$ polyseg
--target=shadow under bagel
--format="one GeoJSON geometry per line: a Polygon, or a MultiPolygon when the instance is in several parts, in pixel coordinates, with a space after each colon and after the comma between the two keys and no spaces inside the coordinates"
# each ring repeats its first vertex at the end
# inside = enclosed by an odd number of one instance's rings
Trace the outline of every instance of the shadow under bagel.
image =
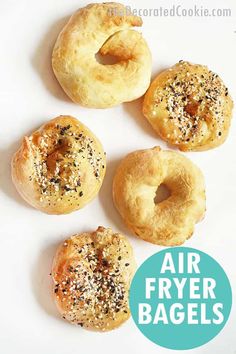
{"type": "Polygon", "coordinates": [[[51,273],[51,269],[54,255],[58,246],[58,243],[53,243],[47,247],[43,248],[39,254],[31,272],[31,284],[34,295],[36,300],[40,307],[44,309],[44,310],[48,315],[61,320],[61,319],[55,305],[53,297],[53,284],[50,273],[51,273]]]}
{"type": "Polygon", "coordinates": [[[103,183],[98,195],[99,200],[104,212],[109,220],[110,220],[110,223],[114,225],[114,229],[121,232],[123,235],[131,237],[136,239],[135,235],[132,234],[126,226],[123,221],[121,217],[115,207],[112,194],[113,179],[116,170],[121,160],[122,159],[116,159],[111,161],[107,161],[107,167],[106,172],[103,183]]]}
{"type": "Polygon", "coordinates": [[[67,16],[58,20],[53,24],[51,25],[42,38],[33,55],[31,59],[31,63],[33,67],[39,76],[45,87],[53,96],[60,100],[67,102],[72,102],[66,94],[62,88],[54,75],[51,63],[52,52],[57,38],[60,32],[68,21],[71,16],[67,16]]]}
{"type": "Polygon", "coordinates": [[[144,116],[142,112],[142,108],[144,96],[143,96],[138,99],[130,102],[126,102],[122,104],[125,112],[134,120],[136,125],[144,132],[153,138],[159,140],[159,138],[150,124],[144,116]]]}
{"type": "Polygon", "coordinates": [[[16,142],[12,144],[6,149],[0,151],[1,170],[0,175],[0,190],[6,195],[10,198],[14,200],[19,204],[26,208],[30,208],[30,207],[21,197],[17,191],[12,181],[11,174],[11,163],[12,157],[17,150],[19,146],[19,142],[16,142]]]}

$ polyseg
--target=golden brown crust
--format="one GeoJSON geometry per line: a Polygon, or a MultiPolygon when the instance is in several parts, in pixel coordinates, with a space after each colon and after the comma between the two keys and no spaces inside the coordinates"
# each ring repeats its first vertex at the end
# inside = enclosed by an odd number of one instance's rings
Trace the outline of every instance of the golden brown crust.
{"type": "Polygon", "coordinates": [[[52,67],[57,78],[62,87],[69,97],[75,102],[87,107],[102,108],[112,107],[123,102],[131,101],[143,95],[146,91],[150,83],[151,69],[151,55],[148,47],[141,34],[130,29],[135,26],[142,26],[142,21],[140,17],[136,16],[126,15],[125,6],[117,3],[103,3],[101,4],[91,4],[77,11],[70,19],[60,34],[55,45],[52,56],[52,67]],[[103,65],[98,63],[95,56],[99,51],[101,55],[109,54],[118,58],[119,62],[113,65],[103,65]]]}
{"type": "Polygon", "coordinates": [[[74,235],[63,243],[58,249],[53,262],[52,276],[54,281],[54,293],[57,306],[62,316],[72,323],[80,325],[88,329],[104,331],[112,330],[120,325],[129,318],[130,314],[128,302],[128,294],[130,285],[136,266],[132,248],[127,238],[122,235],[117,233],[113,233],[111,229],[107,229],[103,227],[99,227],[94,233],[83,233],[79,235],[74,235]]]}
{"type": "Polygon", "coordinates": [[[164,71],[155,78],[146,94],[143,105],[143,113],[154,129],[162,139],[184,151],[201,151],[211,149],[220,145],[224,142],[227,137],[230,125],[232,115],[233,103],[228,91],[223,82],[218,75],[212,72],[205,66],[193,64],[181,61],[170,69],[164,71]]]}
{"type": "Polygon", "coordinates": [[[126,156],[121,162],[115,174],[113,185],[113,197],[115,205],[127,225],[131,231],[144,240],[157,244],[167,246],[173,246],[182,244],[192,235],[195,223],[203,218],[205,211],[205,194],[204,179],[202,174],[198,167],[194,165],[191,161],[179,153],[167,150],[163,151],[158,147],[151,149],[136,151],[126,156]],[[158,187],[163,184],[170,190],[170,197],[159,203],[155,203],[155,198],[158,187]]]}
{"type": "Polygon", "coordinates": [[[25,200],[34,207],[44,212],[51,214],[63,214],[72,212],[81,208],[96,196],[101,186],[105,173],[106,161],[104,152],[102,146],[99,141],[88,128],[76,119],[70,116],[59,116],[44,125],[28,137],[24,137],[21,147],[15,154],[12,160],[12,179],[18,191],[25,200]]]}

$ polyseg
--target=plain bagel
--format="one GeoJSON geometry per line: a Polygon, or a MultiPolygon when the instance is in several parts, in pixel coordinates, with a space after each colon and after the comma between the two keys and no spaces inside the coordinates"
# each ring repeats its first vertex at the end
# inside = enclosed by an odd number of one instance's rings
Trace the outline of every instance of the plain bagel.
{"type": "Polygon", "coordinates": [[[182,244],[191,236],[194,230],[194,225],[203,218],[205,211],[205,194],[204,179],[200,169],[184,156],[179,153],[171,151],[163,151],[158,146],[151,149],[136,151],[126,156],[119,165],[114,178],[113,187],[113,196],[114,202],[120,214],[131,231],[144,240],[157,244],[167,246],[173,246],[182,244]],[[170,196],[165,200],[159,203],[154,202],[157,190],[162,183],[166,186],[170,192],[170,196]]]}
{"type": "Polygon", "coordinates": [[[142,26],[142,18],[126,14],[126,7],[117,3],[99,3],[97,4],[91,4],[77,11],[70,19],[59,35],[54,48],[52,56],[52,66],[55,74],[60,84],[69,97],[75,102],[87,107],[100,108],[105,108],[114,106],[124,102],[131,101],[143,95],[146,91],[150,83],[151,71],[151,56],[150,51],[145,41],[140,33],[130,28],[137,26],[142,26]],[[97,53],[114,56],[118,59],[118,62],[112,65],[104,65],[99,63],[95,57],[97,53]]]}

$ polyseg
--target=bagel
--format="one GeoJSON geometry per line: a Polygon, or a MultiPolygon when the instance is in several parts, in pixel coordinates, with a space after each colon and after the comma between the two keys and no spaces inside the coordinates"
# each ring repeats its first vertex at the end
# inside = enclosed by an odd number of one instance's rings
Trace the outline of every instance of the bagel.
{"type": "Polygon", "coordinates": [[[113,233],[111,229],[106,229],[100,226],[95,232],[82,234],[73,236],[65,241],[58,249],[54,258],[52,272],[52,276],[54,283],[54,296],[59,311],[63,318],[74,324],[81,325],[87,329],[105,331],[112,330],[120,325],[129,318],[130,314],[128,303],[128,297],[129,287],[136,267],[132,248],[127,239],[122,235],[117,233],[113,233]]]}
{"type": "Polygon", "coordinates": [[[12,160],[12,179],[18,191],[27,202],[34,207],[48,214],[66,214],[81,208],[95,197],[101,186],[104,177],[106,164],[105,154],[100,143],[90,130],[75,118],[68,116],[59,116],[44,125],[28,137],[24,137],[21,147],[15,154],[12,160]]]}
{"type": "Polygon", "coordinates": [[[158,146],[151,149],[136,151],[126,156],[121,162],[116,172],[113,183],[113,194],[114,204],[130,230],[139,237],[149,242],[160,245],[167,246],[174,246],[183,244],[193,233],[195,223],[199,221],[203,218],[205,211],[205,194],[204,179],[200,170],[188,159],[179,153],[171,151],[163,151],[158,146]],[[162,185],[166,186],[170,193],[169,197],[160,203],[156,202],[156,195],[158,188],[162,185]]]}
{"type": "Polygon", "coordinates": [[[152,83],[144,98],[143,109],[144,116],[145,116],[159,136],[170,144],[176,146],[183,151],[201,151],[214,148],[222,144],[226,139],[229,131],[232,114],[233,104],[232,100],[225,85],[218,75],[209,70],[206,66],[193,64],[187,62],[181,61],[171,68],[160,73],[152,83]]]}
{"type": "Polygon", "coordinates": [[[96,4],[91,4],[77,11],[70,19],[59,35],[53,50],[52,57],[52,65],[55,76],[66,93],[74,102],[86,107],[97,108],[105,108],[114,106],[124,102],[135,100],[144,94],[149,87],[151,74],[151,56],[150,51],[145,41],[140,33],[130,29],[135,26],[142,26],[142,20],[139,16],[126,15],[126,7],[117,3],[100,3],[96,4]],[[101,64],[97,61],[95,56],[98,52],[103,55],[111,55],[116,57],[120,61],[112,65],[105,65],[101,64]]]}

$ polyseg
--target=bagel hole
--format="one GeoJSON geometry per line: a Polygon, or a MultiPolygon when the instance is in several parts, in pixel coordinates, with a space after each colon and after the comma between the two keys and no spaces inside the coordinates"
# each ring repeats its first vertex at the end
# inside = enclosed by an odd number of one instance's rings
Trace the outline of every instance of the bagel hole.
{"type": "Polygon", "coordinates": [[[157,188],[156,193],[154,199],[154,203],[157,204],[158,204],[169,198],[171,194],[169,189],[168,188],[165,184],[162,184],[157,188]]]}
{"type": "Polygon", "coordinates": [[[119,62],[119,59],[116,57],[112,55],[106,54],[108,55],[102,55],[99,51],[95,56],[96,59],[98,63],[102,64],[103,65],[113,65],[119,62]]]}

